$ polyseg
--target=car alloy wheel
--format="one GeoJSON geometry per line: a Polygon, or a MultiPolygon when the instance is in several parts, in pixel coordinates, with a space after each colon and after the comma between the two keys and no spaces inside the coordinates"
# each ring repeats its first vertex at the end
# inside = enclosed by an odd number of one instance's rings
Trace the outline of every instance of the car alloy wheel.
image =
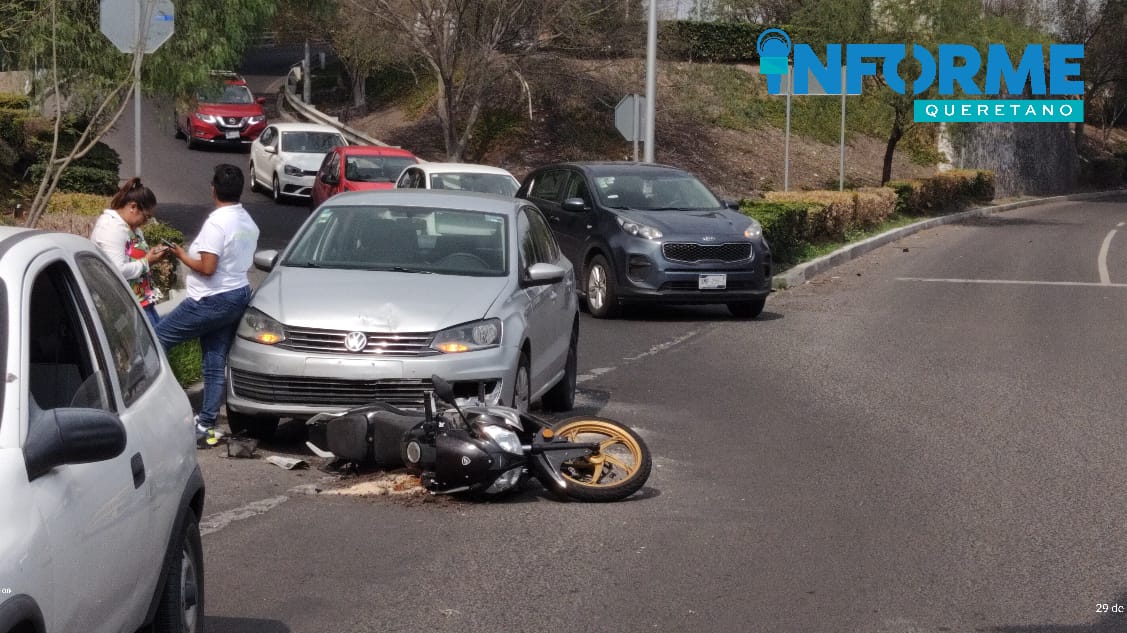
{"type": "Polygon", "coordinates": [[[272,196],[275,203],[282,203],[282,195],[280,183],[277,174],[273,175],[272,188],[272,196]]]}
{"type": "Polygon", "coordinates": [[[515,376],[512,403],[512,407],[522,412],[528,412],[530,408],[530,396],[531,392],[530,381],[530,361],[527,352],[522,352],[520,358],[515,376]]]}
{"type": "Polygon", "coordinates": [[[619,308],[613,273],[606,259],[601,255],[596,255],[590,261],[586,276],[586,296],[588,309],[592,316],[599,318],[611,318],[618,315],[619,308]]]}

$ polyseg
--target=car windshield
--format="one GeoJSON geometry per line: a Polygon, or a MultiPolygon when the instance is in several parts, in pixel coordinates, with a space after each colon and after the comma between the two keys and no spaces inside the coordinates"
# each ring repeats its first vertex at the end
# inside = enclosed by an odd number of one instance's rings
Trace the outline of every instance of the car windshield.
{"type": "Polygon", "coordinates": [[[249,89],[243,85],[231,85],[221,85],[211,86],[202,90],[198,94],[198,100],[202,103],[225,104],[249,104],[254,103],[253,95],[249,89]]]}
{"type": "Polygon", "coordinates": [[[596,176],[594,180],[599,198],[603,205],[612,208],[646,210],[714,209],[722,206],[719,200],[696,178],[687,174],[663,174],[639,175],[633,174],[596,176]]]}
{"type": "Polygon", "coordinates": [[[339,206],[322,208],[304,226],[282,265],[292,267],[371,270],[471,276],[503,276],[507,274],[507,219],[503,215],[459,209],[393,206],[339,206]]]}
{"type": "Polygon", "coordinates": [[[324,154],[336,147],[346,145],[345,141],[341,135],[333,132],[296,131],[292,132],[282,132],[281,137],[280,151],[291,153],[307,153],[324,154]]]}
{"type": "Polygon", "coordinates": [[[400,156],[380,156],[354,155],[346,157],[345,168],[345,176],[347,180],[354,182],[394,182],[405,168],[416,163],[413,158],[400,156]]]}
{"type": "Polygon", "coordinates": [[[458,190],[501,195],[510,197],[515,196],[518,185],[512,177],[502,174],[480,173],[438,173],[430,175],[430,189],[458,190]]]}

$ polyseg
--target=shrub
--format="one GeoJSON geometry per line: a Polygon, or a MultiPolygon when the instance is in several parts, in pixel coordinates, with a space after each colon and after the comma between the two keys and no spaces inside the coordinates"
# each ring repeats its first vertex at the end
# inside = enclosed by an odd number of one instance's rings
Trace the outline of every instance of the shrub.
{"type": "Polygon", "coordinates": [[[35,228],[50,231],[59,231],[87,237],[91,234],[94,225],[98,217],[64,212],[48,213],[42,215],[35,228]]]}
{"type": "Polygon", "coordinates": [[[1094,158],[1082,163],[1081,168],[1081,181],[1085,184],[1101,188],[1117,187],[1123,183],[1125,161],[1120,158],[1094,158]]]}
{"type": "Polygon", "coordinates": [[[854,193],[855,207],[854,211],[853,228],[870,229],[880,225],[895,213],[898,199],[896,194],[893,190],[886,187],[858,188],[854,193]]]}
{"type": "Polygon", "coordinates": [[[28,138],[27,130],[29,121],[36,119],[38,115],[34,112],[26,109],[12,108],[6,108],[0,105],[0,137],[16,151],[22,152],[27,144],[28,138]]]}
{"type": "MultiPolygon", "coordinates": [[[[167,297],[170,290],[176,286],[177,280],[178,263],[175,258],[168,256],[152,265],[151,270],[153,277],[154,283],[163,295],[167,297]]],[[[150,247],[160,244],[163,239],[174,243],[182,245],[186,239],[181,231],[167,224],[155,220],[147,223],[142,227],[142,233],[150,247]]]]}
{"type": "MultiPolygon", "coordinates": [[[[84,193],[110,196],[118,190],[118,175],[116,171],[80,166],[71,164],[64,170],[56,188],[63,192],[84,193]]],[[[43,163],[37,163],[28,170],[28,178],[37,182],[43,178],[45,167],[43,163]]]]}
{"type": "Polygon", "coordinates": [[[29,97],[21,94],[5,93],[0,93],[0,109],[8,109],[29,110],[31,106],[29,97]]]}
{"type": "Polygon", "coordinates": [[[988,202],[994,198],[994,172],[978,170],[950,170],[928,178],[902,181],[891,181],[886,185],[897,194],[896,212],[905,215],[925,216],[943,213],[966,205],[972,202],[988,202]]]}
{"type": "MultiPolygon", "coordinates": [[[[757,62],[759,57],[756,45],[759,35],[770,26],[743,22],[668,21],[661,24],[658,40],[664,57],[676,59],[704,62],[757,62]]],[[[794,42],[808,41],[807,32],[801,27],[791,25],[779,27],[786,31],[794,42]]]]}
{"type": "Polygon", "coordinates": [[[51,214],[63,213],[87,216],[98,216],[106,209],[109,201],[105,196],[93,194],[57,192],[49,199],[46,213],[51,214]]]}
{"type": "MultiPolygon", "coordinates": [[[[119,153],[103,142],[98,142],[83,156],[73,161],[70,166],[83,167],[110,171],[115,174],[119,173],[121,161],[119,153]]],[[[49,141],[40,143],[37,152],[37,163],[44,163],[50,157],[51,145],[49,141]]],[[[74,138],[60,138],[57,156],[64,156],[73,149],[74,138]]]]}
{"type": "Polygon", "coordinates": [[[826,240],[835,241],[844,239],[846,231],[852,227],[855,214],[855,202],[852,192],[824,191],[800,191],[796,192],[769,192],[764,196],[768,201],[810,203],[817,205],[818,209],[810,209],[808,216],[808,238],[812,241],[826,240]]]}
{"type": "Polygon", "coordinates": [[[808,245],[808,221],[810,213],[818,213],[825,209],[820,203],[749,200],[743,200],[740,205],[741,212],[757,220],[762,225],[765,237],[772,250],[775,262],[788,263],[796,262],[808,245]]]}
{"type": "Polygon", "coordinates": [[[186,387],[198,382],[202,379],[202,359],[201,348],[198,340],[191,340],[180,344],[169,350],[168,359],[174,375],[181,386],[186,387]]]}

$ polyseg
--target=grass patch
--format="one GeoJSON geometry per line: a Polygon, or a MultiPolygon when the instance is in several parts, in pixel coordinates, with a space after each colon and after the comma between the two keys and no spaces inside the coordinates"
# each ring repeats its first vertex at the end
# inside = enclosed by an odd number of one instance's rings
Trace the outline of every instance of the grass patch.
{"type": "Polygon", "coordinates": [[[182,387],[187,387],[202,380],[202,357],[201,348],[198,340],[185,342],[172,348],[168,355],[169,362],[175,377],[182,387]]]}
{"type": "Polygon", "coordinates": [[[891,230],[929,219],[924,217],[895,214],[876,227],[866,230],[851,230],[846,232],[844,240],[814,244],[807,244],[799,248],[795,254],[796,260],[792,263],[780,263],[776,274],[783,272],[799,264],[805,263],[831,253],[843,247],[891,230]]]}

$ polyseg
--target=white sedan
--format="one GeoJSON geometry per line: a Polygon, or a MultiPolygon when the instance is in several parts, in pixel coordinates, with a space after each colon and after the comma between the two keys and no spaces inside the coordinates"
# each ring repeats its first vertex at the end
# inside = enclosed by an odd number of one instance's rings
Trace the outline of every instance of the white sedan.
{"type": "Polygon", "coordinates": [[[484,165],[460,163],[419,163],[405,169],[396,182],[396,188],[406,188],[465,191],[484,193],[513,197],[520,185],[514,176],[503,168],[484,165]]]}
{"type": "Polygon", "coordinates": [[[325,155],[335,147],[349,145],[339,130],[328,125],[301,123],[276,123],[267,127],[251,145],[249,170],[251,191],[268,191],[276,202],[281,202],[284,197],[299,198],[309,198],[315,177],[325,155]]]}

